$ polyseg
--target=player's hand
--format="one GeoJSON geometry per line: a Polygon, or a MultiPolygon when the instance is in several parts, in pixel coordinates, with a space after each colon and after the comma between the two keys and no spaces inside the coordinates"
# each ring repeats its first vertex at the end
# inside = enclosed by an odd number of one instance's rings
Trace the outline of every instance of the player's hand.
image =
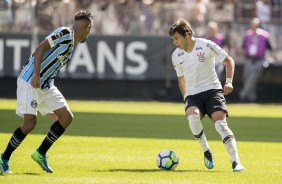
{"type": "Polygon", "coordinates": [[[40,76],[35,74],[33,74],[31,83],[32,87],[37,88],[39,88],[40,84],[40,76]]]}
{"type": "Polygon", "coordinates": [[[229,83],[225,83],[224,88],[224,95],[226,95],[230,94],[233,90],[233,86],[231,82],[227,82],[229,83]]]}
{"type": "Polygon", "coordinates": [[[49,112],[51,113],[48,113],[48,118],[52,121],[54,122],[58,120],[58,119],[57,115],[53,112],[49,112]]]}

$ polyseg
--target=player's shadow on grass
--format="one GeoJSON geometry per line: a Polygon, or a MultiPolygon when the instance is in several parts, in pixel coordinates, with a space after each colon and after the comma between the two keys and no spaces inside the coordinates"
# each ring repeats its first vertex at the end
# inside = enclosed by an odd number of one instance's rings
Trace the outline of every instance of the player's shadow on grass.
{"type": "Polygon", "coordinates": [[[199,169],[193,170],[187,170],[189,169],[183,170],[177,170],[179,169],[173,170],[168,170],[152,169],[111,169],[107,170],[100,171],[96,170],[95,172],[126,172],[141,173],[145,173],[149,172],[147,173],[154,172],[170,172],[183,173],[181,172],[185,173],[185,172],[189,173],[194,172],[198,173],[203,172],[224,172],[224,171],[208,170],[197,170],[199,169]]]}
{"type": "Polygon", "coordinates": [[[12,175],[25,175],[34,176],[38,176],[42,174],[36,173],[32,173],[26,172],[24,173],[15,173],[12,175]]]}

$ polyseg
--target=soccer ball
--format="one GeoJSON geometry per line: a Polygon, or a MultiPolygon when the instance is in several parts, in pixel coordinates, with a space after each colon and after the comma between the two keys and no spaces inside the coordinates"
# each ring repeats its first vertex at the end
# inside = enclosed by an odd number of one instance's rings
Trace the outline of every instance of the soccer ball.
{"type": "Polygon", "coordinates": [[[169,170],[174,170],[177,166],[179,162],[179,158],[175,152],[171,150],[164,150],[162,151],[158,154],[156,159],[157,165],[160,169],[169,170]]]}

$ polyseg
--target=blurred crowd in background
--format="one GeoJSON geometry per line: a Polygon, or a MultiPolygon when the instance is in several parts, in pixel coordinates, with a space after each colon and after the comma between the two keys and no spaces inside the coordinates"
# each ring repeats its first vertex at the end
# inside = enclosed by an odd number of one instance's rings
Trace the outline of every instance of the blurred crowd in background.
{"type": "MultiPolygon", "coordinates": [[[[0,0],[0,32],[31,32],[32,28],[32,22],[31,7],[35,7],[35,12],[36,28],[39,33],[48,33],[57,27],[71,25],[74,13],[81,9],[85,9],[91,11],[94,15],[94,28],[91,34],[112,35],[139,35],[168,36],[168,30],[174,20],[181,17],[186,19],[192,24],[197,36],[204,36],[206,31],[206,26],[209,21],[214,21],[218,23],[220,32],[224,35],[229,42],[230,46],[230,51],[236,53],[237,48],[241,47],[244,32],[249,26],[249,22],[251,18],[256,17],[260,18],[262,28],[270,32],[270,38],[276,42],[272,45],[278,50],[282,48],[282,0],[0,0]]],[[[278,53],[277,58],[282,58],[278,53]]]]}

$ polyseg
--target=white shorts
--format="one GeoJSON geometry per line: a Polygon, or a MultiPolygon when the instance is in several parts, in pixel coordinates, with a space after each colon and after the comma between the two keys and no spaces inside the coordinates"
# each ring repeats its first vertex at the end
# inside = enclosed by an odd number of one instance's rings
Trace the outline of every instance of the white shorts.
{"type": "Polygon", "coordinates": [[[46,92],[41,91],[39,88],[35,89],[28,83],[19,77],[17,80],[17,101],[16,114],[22,117],[26,114],[32,114],[36,116],[37,116],[37,111],[38,111],[44,116],[48,113],[61,108],[63,107],[67,107],[68,109],[68,105],[65,99],[59,90],[54,85],[46,92]]]}

